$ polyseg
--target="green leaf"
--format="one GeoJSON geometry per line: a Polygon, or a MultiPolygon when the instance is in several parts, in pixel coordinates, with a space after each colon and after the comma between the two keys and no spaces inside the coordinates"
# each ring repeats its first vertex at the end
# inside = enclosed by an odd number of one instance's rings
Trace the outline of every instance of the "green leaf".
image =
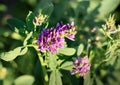
{"type": "Polygon", "coordinates": [[[31,12],[33,11],[29,11],[29,13],[26,18],[27,30],[29,31],[33,31],[34,30],[34,26],[33,21],[35,17],[35,15],[31,12]]]}
{"type": "Polygon", "coordinates": [[[84,80],[84,85],[93,85],[93,81],[90,77],[90,72],[89,72],[85,75],[84,80]]]}
{"type": "Polygon", "coordinates": [[[96,81],[96,85],[104,85],[100,79],[96,77],[95,79],[96,81]]]}
{"type": "Polygon", "coordinates": [[[23,54],[27,53],[28,49],[26,46],[23,50],[22,48],[22,52],[21,50],[20,55],[25,55],[23,54]]]}
{"type": "Polygon", "coordinates": [[[74,55],[76,51],[74,48],[63,48],[58,50],[60,51],[57,53],[63,54],[69,56],[74,55]]]}
{"type": "Polygon", "coordinates": [[[6,61],[10,61],[14,59],[20,54],[21,48],[22,47],[19,47],[13,50],[14,51],[5,52],[1,53],[1,54],[0,58],[6,61]]]}
{"type": "Polygon", "coordinates": [[[11,18],[7,20],[8,24],[9,24],[14,28],[15,27],[19,29],[21,29],[25,27],[25,23],[22,21],[16,18],[11,18]]]}
{"type": "Polygon", "coordinates": [[[103,0],[99,9],[99,11],[100,15],[104,15],[108,14],[116,9],[119,4],[120,4],[120,0],[103,0]],[[112,6],[112,7],[111,8],[111,6],[112,6]]]}
{"type": "Polygon", "coordinates": [[[109,64],[113,66],[116,62],[117,56],[113,56],[108,62],[109,63],[111,63],[109,64]]]}
{"type": "Polygon", "coordinates": [[[51,73],[50,78],[49,85],[62,85],[61,75],[59,71],[57,70],[55,70],[51,73]]]}
{"type": "Polygon", "coordinates": [[[77,55],[78,56],[80,56],[84,48],[84,46],[85,45],[81,44],[78,46],[77,55]]]}
{"type": "Polygon", "coordinates": [[[0,54],[0,58],[6,61],[10,61],[14,60],[17,56],[23,55],[27,52],[27,48],[22,49],[22,47],[18,47],[16,48],[12,51],[6,52],[4,52],[0,54]]]}
{"type": "Polygon", "coordinates": [[[22,35],[25,35],[25,30],[26,26],[24,22],[18,19],[14,18],[11,18],[7,20],[8,23],[12,29],[13,30],[18,33],[22,35]]]}
{"type": "Polygon", "coordinates": [[[57,69],[56,71],[56,85],[62,85],[61,75],[59,71],[57,69]]]}
{"type": "Polygon", "coordinates": [[[50,16],[52,12],[54,7],[51,0],[41,0],[37,7],[36,6],[35,14],[38,15],[41,13],[45,15],[46,15],[50,16]]]}
{"type": "Polygon", "coordinates": [[[74,62],[66,61],[61,65],[60,69],[61,68],[65,70],[69,70],[69,71],[73,69],[74,66],[73,63],[74,62]]]}
{"type": "Polygon", "coordinates": [[[57,66],[57,61],[56,56],[52,55],[50,55],[49,54],[48,65],[51,70],[55,70],[57,66]]]}
{"type": "Polygon", "coordinates": [[[56,81],[56,77],[55,79],[56,74],[54,70],[50,75],[50,78],[49,85],[56,85],[55,83],[56,81]]]}
{"type": "Polygon", "coordinates": [[[22,76],[21,76],[16,79],[15,78],[14,84],[17,85],[33,85],[33,84],[35,80],[33,76],[29,75],[24,75],[22,76]]]}

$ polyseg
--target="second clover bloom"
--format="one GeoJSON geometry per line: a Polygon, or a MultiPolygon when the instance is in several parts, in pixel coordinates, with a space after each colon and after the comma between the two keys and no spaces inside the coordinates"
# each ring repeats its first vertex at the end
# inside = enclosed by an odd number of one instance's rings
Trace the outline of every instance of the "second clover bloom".
{"type": "Polygon", "coordinates": [[[68,24],[64,24],[61,22],[59,23],[58,23],[56,27],[61,33],[63,35],[67,38],[73,41],[74,41],[75,36],[76,32],[76,29],[74,25],[74,22],[70,23],[72,24],[66,23],[68,24]]]}
{"type": "Polygon", "coordinates": [[[91,64],[90,66],[90,64],[87,56],[86,56],[82,58],[77,57],[79,58],[75,60],[73,64],[74,64],[75,68],[73,69],[71,74],[73,75],[78,74],[78,75],[83,77],[90,69],[91,64]]]}

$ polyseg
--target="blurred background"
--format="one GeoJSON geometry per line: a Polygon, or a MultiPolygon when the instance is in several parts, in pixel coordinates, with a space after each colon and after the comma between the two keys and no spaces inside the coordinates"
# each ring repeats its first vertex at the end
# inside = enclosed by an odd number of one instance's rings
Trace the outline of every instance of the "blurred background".
{"type": "MultiPolygon", "coordinates": [[[[68,45],[69,47],[73,47],[77,46],[81,43],[83,43],[87,44],[87,40],[90,39],[96,39],[96,33],[91,34],[91,30],[96,27],[100,27],[101,25],[105,23],[106,20],[110,14],[114,14],[116,22],[115,24],[117,25],[120,24],[120,0],[48,0],[51,1],[53,6],[53,10],[50,15],[49,20],[49,27],[54,26],[55,26],[57,22],[63,21],[63,23],[66,23],[74,21],[78,29],[78,31],[76,37],[76,41],[74,42],[69,42],[69,40],[67,40],[68,45]]],[[[10,27],[7,23],[7,19],[14,17],[22,20],[25,21],[25,19],[29,11],[33,11],[37,8],[41,7],[41,0],[0,0],[0,53],[3,52],[8,51],[18,46],[22,45],[22,40],[21,36],[15,33],[10,27]]],[[[36,85],[42,85],[39,80],[43,80],[39,78],[40,74],[39,75],[40,70],[36,63],[37,59],[36,55],[33,50],[30,50],[25,56],[24,58],[20,58],[18,57],[15,61],[7,62],[0,60],[0,82],[3,82],[3,85],[12,85],[12,83],[17,81],[18,80],[14,81],[18,76],[26,74],[31,74],[35,76],[35,80],[32,77],[28,76],[30,81],[35,81],[35,84],[36,85]],[[26,63],[27,61],[27,65],[26,67],[26,63]],[[29,57],[32,56],[34,57],[29,57]]],[[[99,77],[102,80],[97,82],[102,82],[98,85],[120,85],[120,65],[116,64],[118,65],[113,66],[116,68],[110,68],[110,70],[106,71],[103,70],[103,75],[106,74],[106,76],[102,77],[101,76],[98,71],[98,75],[99,77]]],[[[97,50],[97,55],[101,55],[102,51],[97,50]]],[[[42,6],[50,4],[46,1],[45,3],[42,4],[44,5],[42,6]]],[[[71,84],[64,82],[64,85],[73,85],[71,84]]],[[[110,67],[106,67],[105,69],[109,68],[110,67]]],[[[32,85],[30,84],[24,84],[27,85],[32,85]]],[[[120,59],[119,57],[119,61],[120,63],[120,59]]],[[[79,81],[78,79],[77,82],[79,81]]],[[[2,83],[0,84],[1,85],[2,85],[2,83]]]]}

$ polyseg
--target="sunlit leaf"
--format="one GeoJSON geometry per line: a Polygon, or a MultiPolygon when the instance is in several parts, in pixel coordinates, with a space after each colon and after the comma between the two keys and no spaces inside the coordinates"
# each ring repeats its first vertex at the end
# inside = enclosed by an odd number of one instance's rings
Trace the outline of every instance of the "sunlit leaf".
{"type": "Polygon", "coordinates": [[[53,71],[50,76],[50,78],[49,85],[56,85],[55,83],[56,81],[56,77],[55,79],[56,74],[55,71],[53,71]]]}
{"type": "Polygon", "coordinates": [[[76,51],[74,48],[65,48],[63,49],[59,49],[59,52],[57,53],[63,54],[69,56],[74,55],[76,51]]]}
{"type": "Polygon", "coordinates": [[[100,79],[99,78],[95,78],[96,82],[97,85],[104,85],[100,79]]]}
{"type": "Polygon", "coordinates": [[[28,48],[26,47],[23,49],[22,50],[20,53],[20,55],[24,55],[28,50],[28,48]]]}
{"type": "Polygon", "coordinates": [[[93,81],[90,77],[90,72],[88,72],[84,77],[84,85],[93,85],[93,81]]]}
{"type": "Polygon", "coordinates": [[[55,70],[57,66],[57,62],[56,57],[57,56],[51,55],[50,54],[48,62],[48,66],[49,66],[51,70],[55,70]]]}
{"type": "Polygon", "coordinates": [[[15,78],[14,84],[17,85],[33,85],[33,84],[35,80],[33,76],[29,75],[24,75],[22,76],[21,76],[16,79],[15,78]]]}
{"type": "Polygon", "coordinates": [[[27,52],[27,48],[26,48],[22,50],[22,47],[18,47],[13,50],[8,52],[4,52],[0,54],[0,58],[3,60],[8,61],[12,61],[13,60],[18,56],[23,55],[27,52]]]}
{"type": "Polygon", "coordinates": [[[80,56],[84,48],[84,46],[85,45],[81,44],[78,46],[77,55],[78,56],[80,56]]]}
{"type": "Polygon", "coordinates": [[[100,5],[99,11],[100,15],[104,15],[108,14],[116,9],[116,7],[120,4],[120,0],[103,0],[101,4],[100,5]],[[112,6],[112,7],[111,8],[111,6],[112,6]]]}
{"type": "Polygon", "coordinates": [[[56,85],[62,85],[61,75],[59,71],[57,69],[56,71],[56,85]]]}
{"type": "Polygon", "coordinates": [[[72,70],[74,66],[73,63],[74,62],[68,61],[67,61],[63,63],[60,68],[66,70],[72,70]]]}
{"type": "Polygon", "coordinates": [[[54,70],[51,74],[50,77],[49,85],[62,85],[61,75],[60,74],[58,70],[54,70]]]}
{"type": "Polygon", "coordinates": [[[19,47],[13,50],[14,51],[5,52],[1,53],[0,58],[6,61],[10,61],[15,59],[19,54],[20,56],[21,47],[19,47]]]}

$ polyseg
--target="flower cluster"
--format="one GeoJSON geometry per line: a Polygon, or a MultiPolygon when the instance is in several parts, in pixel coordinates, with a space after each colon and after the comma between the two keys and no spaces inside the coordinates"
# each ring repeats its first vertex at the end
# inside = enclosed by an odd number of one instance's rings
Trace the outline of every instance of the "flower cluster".
{"type": "Polygon", "coordinates": [[[103,29],[109,34],[114,34],[118,32],[119,30],[115,28],[115,24],[114,15],[112,17],[111,14],[109,18],[106,23],[107,24],[102,25],[103,29]]]}
{"type": "Polygon", "coordinates": [[[91,64],[90,66],[90,64],[87,56],[86,56],[82,58],[78,57],[79,58],[75,60],[73,64],[74,64],[75,68],[73,69],[71,74],[74,75],[74,74],[78,74],[80,76],[84,76],[90,69],[91,64]]]}
{"type": "Polygon", "coordinates": [[[74,23],[73,21],[70,25],[69,23],[64,25],[61,21],[60,23],[58,23],[56,27],[62,35],[62,33],[63,33],[65,37],[73,41],[74,41],[75,36],[76,32],[76,29],[74,25],[74,23]]]}
{"type": "Polygon", "coordinates": [[[74,40],[75,34],[76,34],[75,27],[73,23],[69,24],[64,24],[61,22],[57,24],[55,29],[54,27],[53,29],[53,27],[49,29],[44,29],[41,34],[40,34],[38,39],[37,42],[37,43],[39,46],[40,51],[45,52],[43,51],[48,51],[52,53],[53,54],[57,53],[58,49],[60,48],[64,48],[64,44],[65,40],[64,37],[66,37],[71,40],[74,40]]]}

